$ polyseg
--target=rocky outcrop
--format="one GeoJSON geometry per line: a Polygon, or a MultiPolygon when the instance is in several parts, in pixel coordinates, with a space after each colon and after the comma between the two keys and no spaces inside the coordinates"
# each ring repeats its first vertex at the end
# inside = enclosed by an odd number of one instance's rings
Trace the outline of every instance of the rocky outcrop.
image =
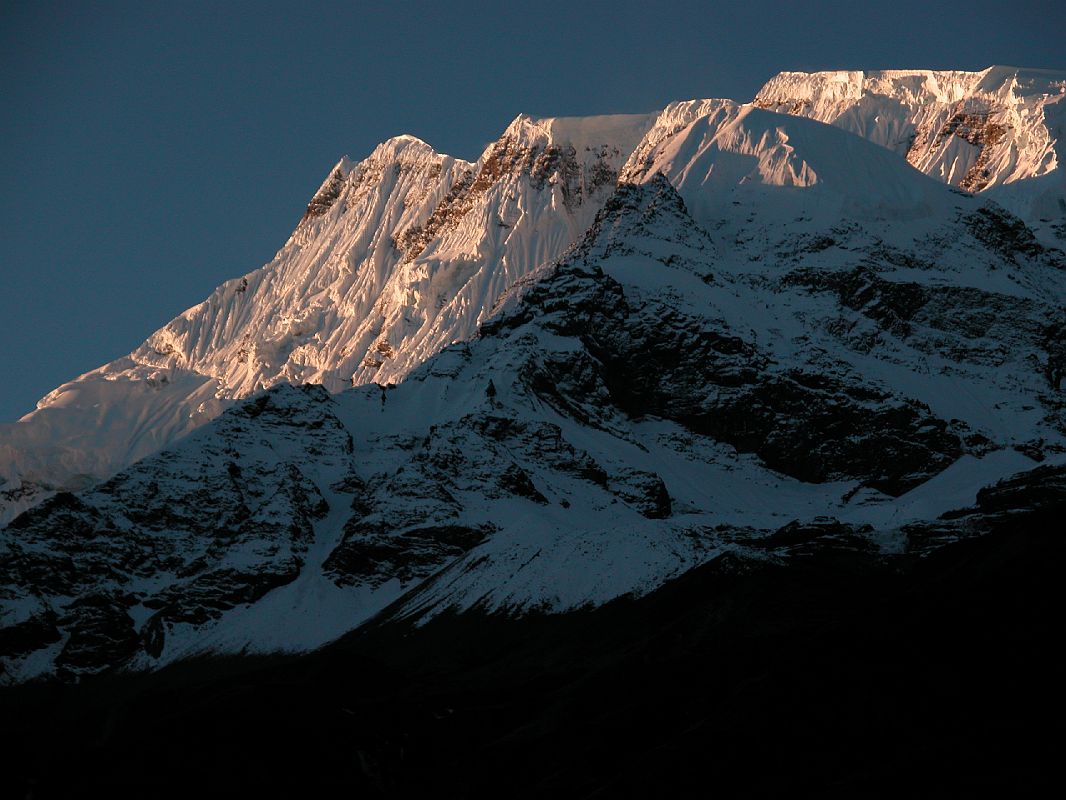
{"type": "Polygon", "coordinates": [[[670,515],[672,501],[660,476],[626,466],[605,466],[567,441],[558,425],[506,415],[490,403],[483,410],[448,424],[431,426],[424,440],[412,445],[410,458],[395,472],[376,476],[356,491],[352,504],[354,513],[344,527],[342,540],[324,563],[325,573],[340,586],[367,584],[374,586],[397,579],[406,586],[429,576],[491,536],[505,521],[489,513],[480,524],[467,523],[473,510],[488,500],[505,502],[516,497],[542,506],[554,502],[568,507],[567,495],[549,497],[547,486],[538,487],[529,474],[536,470],[588,485],[586,491],[602,491],[646,517],[659,520],[670,515]]]}
{"type": "Polygon", "coordinates": [[[1019,218],[995,206],[983,206],[964,218],[964,223],[975,238],[1007,259],[1014,260],[1019,256],[1037,257],[1048,256],[1049,266],[1062,270],[1066,268],[1066,259],[1061,251],[1049,250],[1040,244],[1029,228],[1019,218]]]}
{"type": "Polygon", "coordinates": [[[297,578],[314,537],[313,524],[329,511],[324,497],[306,474],[308,460],[342,465],[351,455],[351,438],[332,413],[330,396],[320,387],[290,388],[254,399],[224,416],[209,433],[145,461],[80,497],[64,492],[22,515],[0,535],[0,558],[5,576],[4,598],[13,610],[36,602],[40,607],[31,618],[3,627],[1,635],[12,641],[3,654],[18,659],[58,640],[63,643],[54,663],[61,673],[72,677],[106,670],[125,663],[142,648],[150,655],[160,654],[167,632],[180,623],[199,625],[220,618],[228,609],[255,602],[271,589],[297,578]],[[284,453],[303,452],[303,461],[288,460],[284,453]]]}
{"type": "MultiPolygon", "coordinates": [[[[322,216],[332,207],[341,194],[346,176],[339,166],[332,171],[323,185],[310,201],[300,223],[312,218],[322,216]]],[[[240,291],[244,291],[247,287],[247,281],[245,281],[240,291]]]]}

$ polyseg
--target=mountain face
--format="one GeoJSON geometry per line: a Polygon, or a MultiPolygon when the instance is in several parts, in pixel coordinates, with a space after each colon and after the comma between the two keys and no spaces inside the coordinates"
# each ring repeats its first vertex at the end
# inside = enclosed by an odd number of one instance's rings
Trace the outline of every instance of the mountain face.
{"type": "Polygon", "coordinates": [[[7,682],[52,675],[70,681],[117,668],[155,668],[196,654],[309,650],[367,622],[423,625],[459,612],[517,614],[572,611],[650,592],[698,565],[726,558],[754,566],[840,549],[892,564],[986,534],[1016,513],[1050,514],[1062,504],[1066,448],[1065,258],[1007,210],[923,176],[893,152],[836,127],[725,100],[678,103],[653,116],[539,121],[519,118],[474,166],[439,157],[416,139],[393,139],[381,175],[340,163],[274,265],[229,285],[154,336],[132,357],[152,361],[161,397],[209,363],[227,367],[227,408],[184,438],[80,493],[61,492],[15,519],[0,535],[3,586],[0,648],[7,682]],[[274,318],[249,299],[285,294],[304,314],[274,318]],[[330,293],[340,286],[371,315],[366,324],[330,293]],[[329,249],[350,234],[373,245],[329,249]],[[243,338],[264,325],[276,339],[243,338]],[[629,146],[595,144],[610,134],[629,146]]]}
{"type": "Polygon", "coordinates": [[[753,103],[760,108],[807,117],[842,128],[898,153],[920,171],[968,192],[985,192],[1028,222],[1050,241],[1066,238],[1063,217],[1066,212],[1066,183],[1062,167],[1066,153],[1066,72],[995,66],[979,72],[911,70],[802,73],[784,72],[771,79],[758,93],[753,103]]]}
{"type": "Polygon", "coordinates": [[[396,382],[442,346],[471,336],[507,286],[540,264],[553,259],[582,234],[616,184],[618,172],[654,117],[640,115],[538,120],[520,115],[474,165],[441,155],[416,138],[402,135],[382,144],[362,163],[339,162],[313,197],[297,229],[269,265],[222,285],[207,299],[153,334],[134,352],[57,388],[17,424],[0,426],[0,509],[0,522],[58,489],[79,489],[155,451],[211,419],[234,400],[279,383],[320,383],[333,393],[354,384],[396,382]]]}
{"type": "MultiPolygon", "coordinates": [[[[804,116],[842,128],[896,153],[930,176],[967,191],[977,191],[1020,217],[1042,247],[1060,248],[1066,235],[1066,189],[1060,164],[1066,73],[994,66],[976,73],[924,71],[781,73],[759,91],[752,108],[726,99],[674,102],[658,114],[538,120],[520,115],[474,164],[441,155],[415,137],[400,136],[383,143],[360,164],[342,158],[314,195],[301,222],[270,265],[221,285],[210,297],[153,334],[134,352],[55,389],[19,422],[0,427],[0,524],[59,490],[78,491],[149,455],[212,419],[233,402],[277,383],[319,383],[334,393],[352,385],[398,383],[427,358],[450,343],[471,338],[509,286],[541,264],[550,263],[581,237],[618,182],[638,180],[663,164],[662,146],[694,122],[719,136],[743,135],[743,118],[759,109],[804,116]]],[[[714,190],[747,173],[747,158],[760,159],[756,185],[825,187],[829,182],[849,198],[843,219],[860,212],[869,197],[916,217],[925,213],[921,202],[898,192],[930,192],[894,177],[895,196],[872,184],[860,151],[844,166],[831,151],[810,156],[820,161],[820,172],[788,155],[793,143],[756,140],[736,144],[731,158],[716,158],[713,177],[678,172],[671,177],[708,190],[685,198],[699,215],[726,196],[714,190]]],[[[748,215],[769,215],[760,197],[749,212],[717,215],[727,225],[749,229],[748,215]]],[[[849,153],[855,143],[844,137],[837,143],[849,153]]],[[[894,175],[895,169],[878,169],[876,176],[894,175]]]]}

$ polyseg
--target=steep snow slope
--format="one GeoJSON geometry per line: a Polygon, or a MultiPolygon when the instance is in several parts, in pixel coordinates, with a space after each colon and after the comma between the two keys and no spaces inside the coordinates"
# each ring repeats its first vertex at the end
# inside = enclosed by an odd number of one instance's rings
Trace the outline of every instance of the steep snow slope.
{"type": "Polygon", "coordinates": [[[447,609],[565,610],[655,588],[669,577],[729,550],[766,558],[821,545],[921,553],[943,541],[981,533],[982,517],[1058,489],[1062,470],[1045,466],[980,499],[980,488],[1016,472],[1066,460],[1061,341],[1062,258],[1038,245],[1017,221],[923,177],[875,146],[807,120],[723,105],[659,138],[643,150],[649,165],[609,197],[578,246],[517,282],[471,341],[449,345],[394,388],[363,386],[332,396],[322,389],[281,386],[237,405],[188,438],[77,497],[65,493],[26,513],[0,534],[3,586],[0,632],[7,681],[52,673],[71,678],[123,665],[153,667],[196,652],[310,648],[354,627],[391,602],[389,614],[423,619],[447,609]],[[870,148],[873,173],[857,199],[822,160],[846,141],[870,148]],[[953,522],[932,521],[938,514],[977,502],[979,508],[953,522]],[[912,231],[915,203],[939,234],[912,231]],[[757,199],[768,216],[747,221],[757,199]]]}
{"type": "Polygon", "coordinates": [[[1066,187],[1062,171],[1066,125],[1066,72],[994,66],[979,72],[912,70],[804,73],[786,72],[772,78],[758,93],[754,102],[762,108],[809,117],[850,131],[902,155],[920,171],[968,191],[992,190],[992,196],[1036,226],[1039,235],[1066,235],[1066,187]]]}
{"type": "Polygon", "coordinates": [[[684,194],[697,217],[739,216],[731,206],[745,193],[756,195],[768,213],[784,217],[796,210],[819,215],[818,225],[856,217],[909,221],[926,216],[940,216],[954,202],[941,186],[902,166],[897,157],[855,136],[812,122],[760,110],[754,106],[718,105],[707,114],[699,107],[688,123],[684,115],[672,127],[673,133],[653,145],[651,137],[625,170],[623,180],[641,181],[661,171],[684,194]],[[791,190],[808,190],[802,199],[790,196],[791,190]]]}
{"type": "Polygon", "coordinates": [[[0,426],[0,515],[3,522],[56,489],[79,488],[153,452],[217,415],[228,402],[280,382],[322,384],[333,392],[356,383],[396,381],[432,353],[451,342],[469,337],[506,287],[539,264],[556,257],[584,231],[614,186],[621,166],[653,119],[650,115],[539,120],[520,115],[474,165],[437,154],[426,143],[407,135],[388,140],[358,165],[342,159],[316,193],[295,232],[269,265],[220,286],[210,297],[153,334],[134,352],[57,388],[17,424],[0,426]]]}
{"type": "Polygon", "coordinates": [[[408,228],[400,236],[405,256],[366,325],[377,331],[375,341],[353,378],[354,383],[376,382],[382,384],[400,380],[413,368],[446,345],[472,336],[506,288],[537,266],[554,259],[583,234],[616,184],[619,170],[653,120],[653,114],[535,120],[523,115],[516,119],[440,205],[423,227],[408,228]]]}

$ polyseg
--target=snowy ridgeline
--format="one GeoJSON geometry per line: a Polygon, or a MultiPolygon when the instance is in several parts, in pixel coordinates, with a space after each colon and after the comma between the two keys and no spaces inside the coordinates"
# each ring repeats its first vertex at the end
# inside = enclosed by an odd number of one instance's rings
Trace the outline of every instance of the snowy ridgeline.
{"type": "MultiPolygon", "coordinates": [[[[784,187],[807,190],[812,196],[796,204],[794,219],[810,214],[810,230],[868,215],[910,216],[926,231],[936,230],[942,212],[951,213],[951,197],[903,176],[899,161],[875,156],[855,142],[723,99],[674,102],[659,114],[537,120],[520,115],[474,164],[439,154],[415,137],[398,135],[358,164],[342,158],[316,193],[295,232],[269,265],[220,286],[208,299],[164,326],[131,354],[59,387],[18,423],[0,426],[0,523],[60,489],[81,489],[150,454],[217,416],[231,402],[278,383],[320,383],[333,393],[355,384],[398,382],[443,346],[472,337],[507,289],[538,266],[555,260],[582,235],[619,181],[645,181],[653,169],[663,168],[681,186],[725,259],[758,219],[784,187]],[[749,210],[730,197],[741,183],[768,187],[749,210]],[[716,153],[713,162],[680,149],[706,145],[716,153]]],[[[1066,74],[996,67],[977,73],[917,71],[780,74],[759,91],[754,107],[810,117],[867,138],[941,181],[986,194],[1023,217],[1041,243],[1055,245],[1066,233],[1066,193],[1059,168],[1066,74]]]]}
{"type": "Polygon", "coordinates": [[[843,128],[898,153],[924,173],[967,191],[983,192],[1026,220],[1040,236],[1062,239],[1066,204],[1066,182],[1062,170],[1066,107],[1066,72],[995,66],[979,72],[912,70],[859,72],[783,73],[770,80],[756,95],[754,103],[762,108],[805,116],[843,128]]]}
{"type": "MultiPolygon", "coordinates": [[[[588,216],[587,231],[560,257],[528,272],[479,311],[479,333],[429,356],[395,387],[360,386],[335,394],[322,387],[280,385],[231,406],[198,430],[84,493],[56,495],[0,532],[0,561],[8,578],[0,598],[4,680],[52,674],[68,679],[117,667],[151,668],[201,652],[300,650],[316,647],[378,615],[420,622],[446,611],[565,611],[652,589],[688,569],[728,552],[738,559],[793,559],[820,547],[918,557],[946,543],[983,533],[997,516],[1034,508],[1066,492],[1066,433],[1062,301],[1066,293],[1066,260],[1011,215],[926,177],[883,148],[819,122],[729,103],[714,103],[706,115],[695,105],[668,108],[670,133],[647,137],[629,164],[616,162],[627,183],[593,190],[575,178],[566,196],[556,187],[537,189],[536,157],[514,182],[528,192],[547,191],[588,216]]],[[[315,226],[344,225],[340,191],[327,183],[295,237],[315,237],[315,226]]],[[[606,122],[632,135],[649,121],[614,117],[606,122]]],[[[397,261],[399,271],[421,264],[412,244],[397,261]]]]}

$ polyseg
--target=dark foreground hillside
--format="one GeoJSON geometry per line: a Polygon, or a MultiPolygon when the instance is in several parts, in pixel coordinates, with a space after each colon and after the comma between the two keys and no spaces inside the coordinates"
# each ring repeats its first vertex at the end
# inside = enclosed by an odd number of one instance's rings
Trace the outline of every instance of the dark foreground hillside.
{"type": "Polygon", "coordinates": [[[695,786],[701,794],[823,789],[928,793],[983,788],[1032,789],[1058,780],[1063,708],[1059,605],[1064,562],[1060,507],[1008,518],[993,534],[947,546],[921,559],[882,561],[854,550],[826,547],[776,565],[723,557],[641,599],[620,601],[588,613],[510,620],[471,616],[436,620],[420,631],[389,625],[358,633],[320,652],[300,658],[232,659],[182,664],[153,675],[101,677],[76,686],[29,686],[0,692],[4,795],[37,797],[112,796],[157,797],[231,790],[241,796],[337,786],[345,797],[412,796],[580,797],[673,796],[695,786]]]}

